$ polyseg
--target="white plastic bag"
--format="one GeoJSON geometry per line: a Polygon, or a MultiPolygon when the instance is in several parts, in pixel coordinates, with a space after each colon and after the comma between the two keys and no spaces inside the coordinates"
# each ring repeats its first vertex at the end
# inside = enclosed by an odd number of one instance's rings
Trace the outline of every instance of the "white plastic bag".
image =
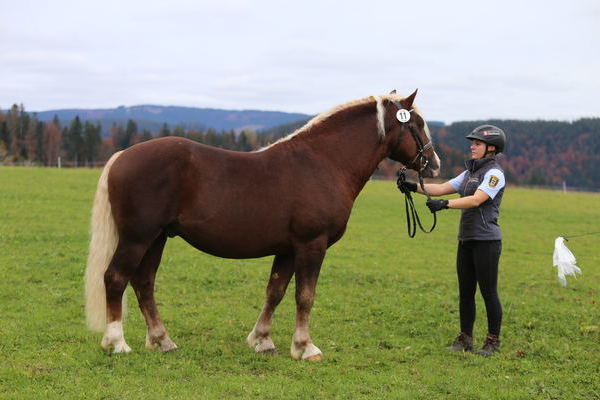
{"type": "Polygon", "coordinates": [[[582,272],[580,268],[576,266],[576,259],[572,252],[568,249],[564,243],[564,237],[558,237],[555,241],[555,247],[553,257],[553,265],[557,267],[558,277],[559,282],[563,286],[567,286],[566,276],[571,275],[576,276],[577,273],[582,274],[582,272]]]}

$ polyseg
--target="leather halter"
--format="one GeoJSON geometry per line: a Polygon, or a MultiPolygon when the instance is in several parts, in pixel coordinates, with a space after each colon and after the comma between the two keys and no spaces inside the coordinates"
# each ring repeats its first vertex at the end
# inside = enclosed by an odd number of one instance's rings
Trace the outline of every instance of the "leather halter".
{"type": "Polygon", "coordinates": [[[429,149],[433,147],[431,140],[425,145],[423,145],[421,140],[419,136],[417,135],[415,126],[409,125],[410,131],[418,146],[418,152],[414,159],[407,165],[411,168],[413,168],[418,160],[422,160],[422,167],[418,171],[419,175],[426,169],[429,163],[429,159],[425,156],[424,152],[429,149]]]}
{"type": "MultiPolygon", "coordinates": [[[[418,147],[418,152],[414,159],[401,169],[398,172],[397,186],[400,187],[401,183],[406,180],[406,176],[405,172],[407,167],[417,171],[418,175],[419,183],[423,192],[430,201],[431,197],[425,188],[422,173],[429,164],[429,159],[425,156],[424,152],[433,147],[431,139],[425,146],[416,131],[416,129],[413,125],[409,125],[408,127],[418,147]],[[420,159],[422,162],[422,167],[416,170],[416,164],[420,159]]],[[[411,193],[405,193],[405,204],[407,223],[408,234],[410,238],[415,237],[417,225],[423,233],[430,233],[435,229],[437,222],[437,215],[433,211],[433,222],[432,227],[428,230],[423,227],[413,202],[411,193]]],[[[399,109],[403,108],[399,101],[392,101],[399,109]]],[[[402,125],[406,122],[400,122],[402,125]]],[[[413,112],[412,108],[409,112],[413,112]]]]}
{"type": "MultiPolygon", "coordinates": [[[[423,145],[423,143],[416,131],[416,127],[412,125],[407,125],[417,145],[418,149],[417,154],[413,160],[405,165],[409,168],[416,170],[420,175],[427,167],[429,163],[429,159],[425,156],[424,152],[434,147],[433,146],[431,139],[427,144],[423,145]],[[422,162],[421,168],[417,170],[416,167],[418,161],[422,162]]],[[[398,106],[398,109],[402,109],[404,107],[397,101],[393,101],[394,105],[398,106]]],[[[415,110],[410,108],[409,112],[413,112],[415,110]]],[[[399,123],[403,124],[406,122],[401,122],[399,123]]]]}

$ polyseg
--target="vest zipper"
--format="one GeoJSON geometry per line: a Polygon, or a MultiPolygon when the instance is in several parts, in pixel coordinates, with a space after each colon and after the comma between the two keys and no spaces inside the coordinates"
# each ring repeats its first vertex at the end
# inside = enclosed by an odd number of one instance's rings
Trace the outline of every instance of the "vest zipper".
{"type": "Polygon", "coordinates": [[[483,224],[486,229],[488,228],[488,225],[484,217],[482,208],[478,206],[480,214],[483,224]]]}

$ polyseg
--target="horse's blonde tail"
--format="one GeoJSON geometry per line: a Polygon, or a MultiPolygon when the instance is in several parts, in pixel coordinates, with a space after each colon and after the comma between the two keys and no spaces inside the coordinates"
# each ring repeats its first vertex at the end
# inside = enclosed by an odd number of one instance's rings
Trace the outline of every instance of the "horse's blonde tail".
{"type": "MultiPolygon", "coordinates": [[[[104,331],[107,323],[107,315],[106,296],[104,280],[104,275],[112,259],[118,243],[118,234],[112,213],[108,195],[108,174],[113,163],[121,152],[117,152],[111,157],[105,166],[98,183],[93,206],[91,224],[91,235],[85,280],[86,306],[86,318],[89,329],[100,332],[104,331]]],[[[126,308],[125,296],[123,298],[123,312],[126,308]]]]}

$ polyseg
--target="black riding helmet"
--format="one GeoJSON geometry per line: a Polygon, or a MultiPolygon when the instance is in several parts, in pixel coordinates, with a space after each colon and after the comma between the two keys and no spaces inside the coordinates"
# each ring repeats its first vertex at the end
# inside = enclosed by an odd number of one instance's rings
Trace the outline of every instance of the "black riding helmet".
{"type": "Polygon", "coordinates": [[[489,145],[494,145],[496,149],[496,153],[501,153],[504,149],[506,141],[506,136],[503,130],[493,125],[482,125],[475,128],[471,133],[465,137],[470,140],[476,139],[484,142],[489,145]]]}

